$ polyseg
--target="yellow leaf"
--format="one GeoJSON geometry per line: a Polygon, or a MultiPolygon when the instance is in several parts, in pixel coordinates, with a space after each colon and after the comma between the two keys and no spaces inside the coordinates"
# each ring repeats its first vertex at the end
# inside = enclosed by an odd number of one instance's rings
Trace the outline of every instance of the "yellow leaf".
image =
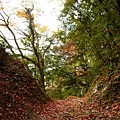
{"type": "Polygon", "coordinates": [[[46,26],[44,26],[38,29],[41,33],[44,33],[47,29],[49,27],[46,26]]]}
{"type": "Polygon", "coordinates": [[[41,24],[37,23],[33,25],[36,27],[39,27],[40,25],[41,24]]]}
{"type": "Polygon", "coordinates": [[[0,10],[3,10],[5,8],[1,7],[0,6],[0,10]]]}
{"type": "Polygon", "coordinates": [[[23,11],[18,11],[17,14],[17,16],[21,17],[28,18],[28,15],[23,11]]]}

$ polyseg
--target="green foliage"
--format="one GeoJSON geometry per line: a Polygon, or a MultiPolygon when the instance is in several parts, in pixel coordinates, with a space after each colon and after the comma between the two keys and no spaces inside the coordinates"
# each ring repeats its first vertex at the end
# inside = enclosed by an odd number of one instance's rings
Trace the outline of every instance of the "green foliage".
{"type": "MultiPolygon", "coordinates": [[[[103,75],[112,73],[116,68],[119,62],[120,58],[120,15],[120,10],[116,0],[84,0],[78,1],[80,0],[67,0],[64,5],[64,7],[59,17],[59,20],[62,21],[62,30],[59,30],[53,33],[51,37],[49,37],[45,34],[46,26],[40,29],[44,32],[40,33],[34,28],[36,28],[32,14],[29,15],[30,19],[27,31],[20,31],[23,35],[21,42],[24,47],[21,50],[18,46],[19,53],[26,52],[25,56],[21,53],[22,61],[30,73],[31,72],[34,77],[38,79],[38,83],[41,84],[41,79],[43,84],[45,84],[46,92],[52,97],[57,99],[61,99],[66,97],[70,95],[80,96],[84,96],[84,95],[90,87],[92,83],[95,76],[98,75],[103,75]],[[44,44],[41,44],[41,41],[44,41],[44,44]]],[[[4,37],[4,41],[6,40],[4,37]]]]}
{"type": "MultiPolygon", "coordinates": [[[[66,33],[62,36],[62,35],[58,33],[58,38],[56,38],[62,41],[60,42],[63,42],[62,46],[57,48],[56,51],[57,54],[55,58],[57,62],[55,62],[59,65],[54,69],[54,73],[57,77],[61,77],[62,81],[60,84],[61,93],[63,96],[63,98],[71,94],[72,95],[83,96],[89,88],[91,85],[93,80],[96,75],[109,74],[113,71],[114,71],[117,65],[120,58],[120,36],[119,32],[120,28],[120,20],[119,9],[115,0],[108,0],[110,1],[104,0],[102,1],[98,0],[94,1],[90,0],[75,1],[67,0],[66,2],[59,18],[63,22],[62,27],[66,33]],[[78,51],[76,55],[71,57],[71,55],[70,57],[71,51],[66,51],[69,52],[65,54],[64,49],[74,44],[78,51]],[[77,70],[82,70],[86,73],[82,76],[79,76],[76,80],[75,75],[77,70]],[[61,38],[60,36],[65,39],[64,40],[59,38],[61,38]],[[60,59],[57,57],[61,56],[60,59]]],[[[59,80],[55,79],[57,83],[57,81],[59,80]]],[[[59,87],[59,83],[58,81],[58,85],[59,87]]]]}

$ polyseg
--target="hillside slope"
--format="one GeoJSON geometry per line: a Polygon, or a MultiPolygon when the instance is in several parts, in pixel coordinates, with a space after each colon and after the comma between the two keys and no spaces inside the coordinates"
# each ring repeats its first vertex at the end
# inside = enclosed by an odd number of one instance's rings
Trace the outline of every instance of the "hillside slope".
{"type": "Polygon", "coordinates": [[[49,99],[42,91],[39,87],[36,81],[32,77],[30,74],[28,74],[23,65],[19,60],[12,59],[8,54],[9,53],[6,53],[4,48],[0,47],[0,120],[30,120],[34,113],[33,112],[33,111],[35,104],[45,103],[49,99]]]}

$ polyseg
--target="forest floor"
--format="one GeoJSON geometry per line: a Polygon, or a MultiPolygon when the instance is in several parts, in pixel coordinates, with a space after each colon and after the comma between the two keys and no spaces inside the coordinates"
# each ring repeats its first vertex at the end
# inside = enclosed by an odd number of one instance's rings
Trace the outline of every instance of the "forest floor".
{"type": "MultiPolygon", "coordinates": [[[[117,101],[115,100],[114,100],[112,104],[108,104],[111,102],[108,100],[101,101],[101,92],[96,93],[87,101],[84,99],[87,97],[81,98],[73,96],[67,98],[63,100],[51,100],[50,99],[47,95],[45,100],[45,97],[40,90],[37,83],[26,71],[24,67],[19,60],[14,60],[8,56],[7,52],[6,54],[3,50],[1,51],[0,52],[0,120],[120,120],[120,102],[118,103],[120,100],[119,89],[119,82],[116,83],[117,86],[116,86],[118,93],[117,93],[119,97],[116,96],[117,101]],[[46,103],[45,103],[48,98],[50,101],[46,103]],[[39,102],[42,101],[41,103],[39,102]]],[[[113,87],[114,89],[115,87],[115,83],[113,87]]],[[[119,75],[114,75],[117,76],[119,75]]]]}
{"type": "Polygon", "coordinates": [[[57,100],[40,105],[35,108],[35,112],[34,116],[36,116],[37,117],[33,120],[37,119],[35,120],[120,120],[120,105],[116,102],[118,101],[114,101],[114,103],[108,106],[106,102],[110,102],[108,101],[107,101],[104,103],[100,103],[99,98],[100,94],[98,92],[96,95],[91,98],[88,102],[84,103],[84,101],[82,104],[83,99],[81,98],[73,97],[75,96],[66,99],[64,100],[57,100]]]}

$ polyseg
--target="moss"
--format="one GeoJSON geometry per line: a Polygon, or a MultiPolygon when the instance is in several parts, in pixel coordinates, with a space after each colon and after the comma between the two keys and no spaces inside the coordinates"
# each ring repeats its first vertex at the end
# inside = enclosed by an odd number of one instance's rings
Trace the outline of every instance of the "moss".
{"type": "Polygon", "coordinates": [[[120,96],[120,79],[118,80],[114,80],[116,81],[112,80],[112,83],[108,85],[105,91],[104,91],[102,96],[103,100],[110,100],[108,101],[113,102],[115,100],[119,101],[118,97],[120,96]]]}
{"type": "Polygon", "coordinates": [[[110,76],[110,80],[108,84],[106,85],[106,89],[103,90],[102,95],[102,99],[105,100],[109,100],[110,104],[111,103],[115,100],[119,102],[120,100],[119,96],[120,98],[120,70],[117,70],[114,72],[115,73],[110,76]]]}

